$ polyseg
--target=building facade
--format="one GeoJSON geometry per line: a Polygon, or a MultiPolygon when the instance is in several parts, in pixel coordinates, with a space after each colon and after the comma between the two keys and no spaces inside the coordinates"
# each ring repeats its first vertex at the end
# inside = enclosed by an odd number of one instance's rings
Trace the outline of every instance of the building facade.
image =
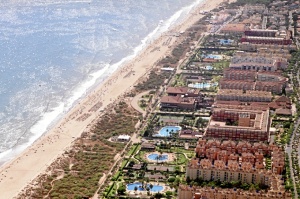
{"type": "Polygon", "coordinates": [[[251,102],[271,102],[273,97],[271,93],[271,92],[262,91],[244,90],[246,91],[241,90],[225,89],[220,89],[217,94],[216,96],[216,100],[227,101],[232,101],[251,102]]]}
{"type": "Polygon", "coordinates": [[[269,124],[270,126],[269,117],[269,110],[247,110],[220,108],[213,108],[211,117],[208,125],[204,134],[204,138],[229,139],[236,140],[259,141],[268,141],[269,137],[269,124]]]}
{"type": "Polygon", "coordinates": [[[212,187],[200,187],[184,185],[180,185],[178,189],[178,199],[271,199],[291,199],[292,197],[291,193],[287,192],[285,192],[284,188],[280,187],[282,189],[270,190],[268,192],[256,191],[246,191],[238,189],[223,189],[212,187]]]}
{"type": "Polygon", "coordinates": [[[280,147],[273,145],[268,145],[260,142],[252,144],[244,141],[236,142],[230,140],[222,142],[218,140],[209,140],[199,139],[195,151],[197,157],[193,159],[188,163],[186,171],[186,176],[191,180],[201,179],[205,181],[238,182],[250,184],[261,184],[269,186],[268,191],[258,192],[260,191],[247,191],[236,189],[221,189],[213,187],[197,187],[184,185],[180,185],[178,192],[178,198],[210,198],[208,199],[217,198],[223,199],[236,198],[251,198],[255,199],[262,198],[290,198],[290,193],[285,192],[283,180],[281,175],[284,169],[284,152],[280,147]],[[266,168],[266,156],[271,156],[271,168],[266,168]]]}

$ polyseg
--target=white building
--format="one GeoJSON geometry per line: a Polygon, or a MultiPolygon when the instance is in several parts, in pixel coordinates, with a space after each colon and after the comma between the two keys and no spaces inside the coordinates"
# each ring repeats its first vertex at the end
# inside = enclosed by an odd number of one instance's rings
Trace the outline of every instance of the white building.
{"type": "Polygon", "coordinates": [[[123,142],[128,142],[130,140],[130,136],[128,135],[119,135],[117,139],[118,141],[123,142]]]}

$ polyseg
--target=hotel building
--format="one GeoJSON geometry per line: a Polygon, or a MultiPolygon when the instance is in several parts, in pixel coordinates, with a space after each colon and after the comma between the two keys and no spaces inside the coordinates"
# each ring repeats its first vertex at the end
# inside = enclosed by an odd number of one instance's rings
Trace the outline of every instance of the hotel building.
{"type": "Polygon", "coordinates": [[[223,139],[241,140],[254,141],[268,141],[269,135],[269,110],[244,110],[236,109],[218,108],[214,108],[208,125],[204,134],[204,138],[214,138],[222,140],[223,139]]]}
{"type": "Polygon", "coordinates": [[[160,102],[160,108],[163,109],[169,109],[169,108],[173,109],[190,110],[194,110],[196,106],[196,102],[195,104],[196,99],[193,97],[186,97],[179,95],[175,96],[165,96],[161,97],[160,102]]]}
{"type": "Polygon", "coordinates": [[[283,30],[279,31],[278,30],[258,29],[253,29],[251,30],[246,30],[244,33],[244,34],[241,39],[241,42],[246,42],[258,44],[267,44],[286,45],[291,45],[293,42],[291,38],[291,32],[287,30],[283,30]]]}

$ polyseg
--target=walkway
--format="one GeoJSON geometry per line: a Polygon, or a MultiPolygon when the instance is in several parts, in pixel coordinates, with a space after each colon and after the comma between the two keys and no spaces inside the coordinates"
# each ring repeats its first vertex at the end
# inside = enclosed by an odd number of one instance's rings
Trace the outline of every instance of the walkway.
{"type": "Polygon", "coordinates": [[[146,113],[146,111],[139,106],[139,101],[141,98],[143,96],[147,94],[149,94],[150,91],[151,91],[153,90],[148,90],[148,91],[143,92],[139,94],[134,97],[133,98],[131,101],[131,105],[134,109],[143,114],[143,117],[145,117],[146,113]]]}
{"type": "MultiPolygon", "coordinates": [[[[297,193],[295,177],[294,172],[292,160],[292,154],[293,148],[299,148],[294,146],[294,142],[295,136],[297,133],[298,128],[300,124],[300,119],[298,119],[295,123],[293,132],[291,138],[290,143],[288,143],[285,147],[285,151],[288,155],[289,161],[289,165],[291,174],[291,178],[293,182],[294,192],[295,199],[296,198],[298,198],[298,193],[297,193]]],[[[298,69],[296,77],[297,77],[297,81],[298,85],[292,85],[298,87],[300,83],[299,74],[299,69],[298,69]]],[[[299,100],[299,92],[296,93],[298,98],[299,100]]],[[[295,64],[298,65],[298,62],[295,64]]]]}
{"type": "MultiPolygon", "coordinates": [[[[291,156],[292,150],[292,145],[289,144],[288,146],[287,144],[285,150],[288,155],[289,161],[290,172],[292,181],[293,181],[294,192],[295,198],[298,198],[298,194],[297,192],[295,179],[294,175],[294,171],[292,161],[292,154],[291,156]]],[[[297,132],[296,132],[300,123],[300,119],[298,119],[297,122],[294,127],[293,133],[291,138],[290,143],[293,143],[294,139],[294,137],[297,132]]]]}

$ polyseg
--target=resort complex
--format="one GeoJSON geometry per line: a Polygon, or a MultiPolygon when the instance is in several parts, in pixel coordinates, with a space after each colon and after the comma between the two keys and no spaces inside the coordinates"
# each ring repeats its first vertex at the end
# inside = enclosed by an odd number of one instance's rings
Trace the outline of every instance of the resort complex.
{"type": "MultiPolygon", "coordinates": [[[[300,144],[300,118],[299,90],[300,59],[299,43],[300,25],[300,1],[292,0],[223,1],[218,0],[218,4],[211,7],[208,1],[200,8],[192,16],[194,23],[185,30],[175,29],[162,36],[155,44],[160,43],[142,56],[147,56],[164,49],[166,53],[150,67],[146,64],[145,74],[137,78],[133,69],[122,78],[136,78],[136,83],[103,111],[97,112],[98,120],[93,120],[95,125],[74,141],[74,147],[65,153],[47,169],[47,174],[40,175],[34,184],[29,185],[20,193],[19,198],[26,198],[29,194],[33,198],[42,198],[42,194],[49,198],[110,198],[167,198],[190,199],[281,199],[300,198],[300,144]]],[[[99,110],[100,104],[94,106],[84,115],[75,119],[85,121],[94,109],[99,110]]]]}
{"type": "Polygon", "coordinates": [[[269,110],[242,110],[238,109],[218,108],[213,108],[212,114],[204,135],[208,138],[230,139],[237,140],[260,141],[268,141],[269,135],[269,128],[270,124],[269,117],[269,110]]]}

